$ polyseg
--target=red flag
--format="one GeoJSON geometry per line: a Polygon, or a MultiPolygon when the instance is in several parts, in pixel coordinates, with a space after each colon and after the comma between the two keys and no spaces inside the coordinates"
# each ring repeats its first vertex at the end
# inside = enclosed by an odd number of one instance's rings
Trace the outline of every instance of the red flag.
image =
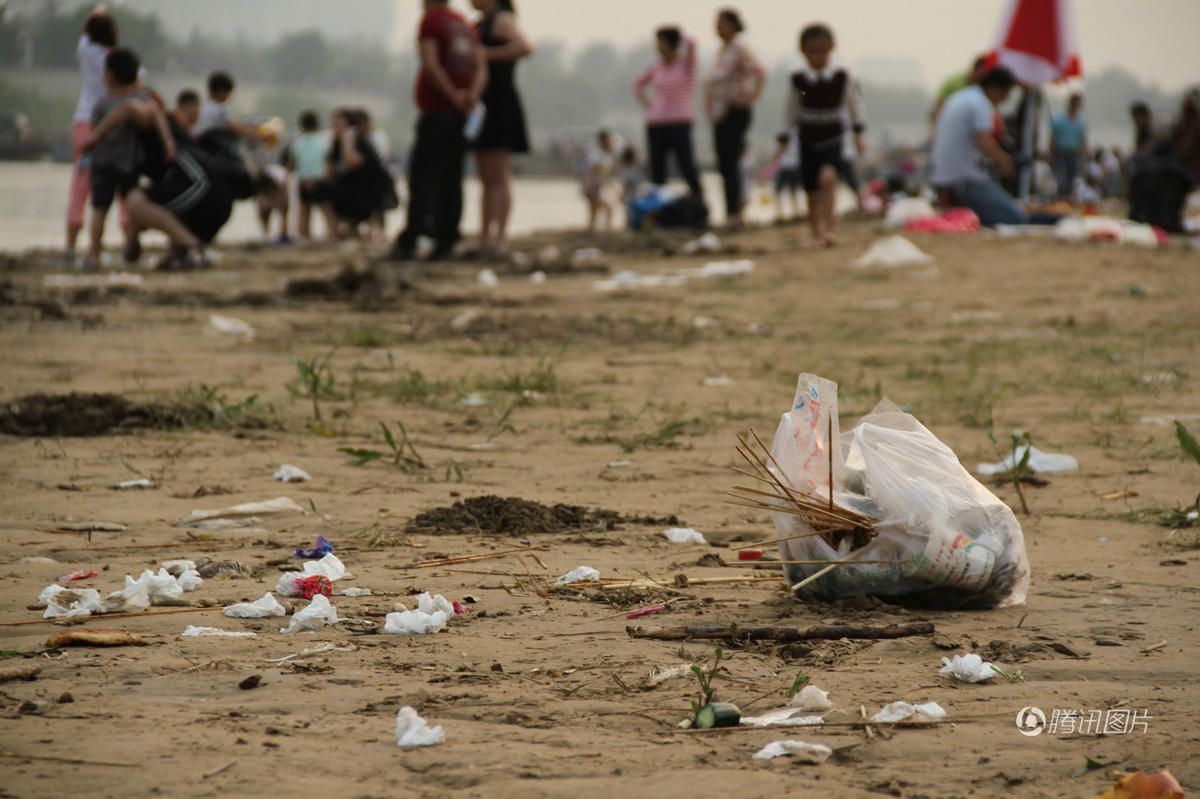
{"type": "Polygon", "coordinates": [[[1081,63],[1071,0],[1009,0],[989,61],[1008,67],[1024,85],[1036,86],[1082,76],[1081,63]]]}

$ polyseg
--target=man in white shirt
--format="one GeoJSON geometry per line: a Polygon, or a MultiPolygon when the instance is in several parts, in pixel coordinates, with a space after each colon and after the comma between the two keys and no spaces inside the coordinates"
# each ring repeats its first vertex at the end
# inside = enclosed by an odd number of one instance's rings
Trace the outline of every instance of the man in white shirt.
{"type": "Polygon", "coordinates": [[[937,118],[931,155],[932,167],[931,183],[940,190],[947,192],[955,205],[966,207],[975,212],[984,226],[1000,224],[1022,224],[1028,221],[1027,215],[1017,203],[985,170],[986,162],[990,162],[1000,176],[1012,175],[1015,169],[1012,157],[999,146],[995,133],[997,115],[996,109],[1008,96],[1016,83],[1014,75],[1005,67],[997,67],[986,73],[978,84],[961,89],[946,100],[937,118]]]}

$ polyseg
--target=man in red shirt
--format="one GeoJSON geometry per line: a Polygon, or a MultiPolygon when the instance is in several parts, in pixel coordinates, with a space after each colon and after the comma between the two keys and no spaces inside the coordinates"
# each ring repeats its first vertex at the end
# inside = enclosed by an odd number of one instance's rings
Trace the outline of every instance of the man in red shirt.
{"type": "Polygon", "coordinates": [[[486,57],[475,30],[464,18],[448,7],[448,0],[424,0],[425,13],[419,25],[418,46],[421,65],[415,87],[415,99],[420,113],[408,169],[409,201],[406,228],[398,237],[389,258],[410,261],[414,256],[418,236],[425,235],[436,241],[432,259],[448,257],[458,240],[463,201],[462,196],[463,163],[466,147],[464,128],[467,118],[479,100],[487,81],[486,57]]]}

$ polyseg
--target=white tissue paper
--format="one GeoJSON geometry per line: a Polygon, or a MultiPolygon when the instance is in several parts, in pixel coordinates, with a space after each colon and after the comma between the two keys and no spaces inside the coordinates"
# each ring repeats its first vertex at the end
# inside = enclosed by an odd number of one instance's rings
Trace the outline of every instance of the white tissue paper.
{"type": "Polygon", "coordinates": [[[404,706],[398,711],[396,725],[397,746],[404,748],[427,746],[443,743],[446,739],[442,726],[430,727],[427,721],[418,715],[416,711],[410,706],[404,706]]]}
{"type": "Polygon", "coordinates": [[[929,702],[917,705],[913,705],[906,702],[898,701],[884,707],[872,717],[872,721],[883,722],[898,722],[902,721],[923,722],[931,722],[938,721],[946,717],[946,711],[935,702],[929,702]]]}
{"type": "Polygon", "coordinates": [[[235,618],[262,618],[286,615],[286,609],[268,592],[259,599],[252,603],[239,603],[226,607],[223,612],[225,616],[235,618]]]}
{"type": "Polygon", "coordinates": [[[690,528],[670,528],[664,532],[665,537],[670,541],[674,543],[688,543],[703,544],[707,543],[702,533],[690,528]]]}
{"type": "Polygon", "coordinates": [[[585,566],[580,566],[561,576],[555,581],[554,585],[566,585],[581,582],[594,582],[599,580],[600,576],[599,571],[591,567],[585,566]]]}
{"type": "Polygon", "coordinates": [[[181,634],[182,636],[193,637],[256,637],[257,634],[253,632],[239,632],[224,630],[219,628],[188,625],[181,634]]]}
{"type": "Polygon", "coordinates": [[[282,464],[277,471],[273,474],[274,479],[287,483],[290,482],[301,482],[310,481],[312,478],[307,472],[299,468],[289,464],[282,464]]]}
{"type": "Polygon", "coordinates": [[[812,744],[797,740],[781,740],[769,743],[753,755],[751,759],[760,760],[766,760],[781,756],[795,755],[798,762],[806,762],[814,764],[824,763],[832,755],[832,748],[819,744],[812,744]]]}
{"type": "Polygon", "coordinates": [[[956,655],[952,658],[942,657],[943,666],[938,673],[949,674],[962,682],[975,683],[982,682],[993,678],[998,675],[992,663],[983,661],[978,654],[971,653],[964,655],[956,655]]]}
{"type": "Polygon", "coordinates": [[[313,597],[309,605],[293,615],[287,628],[281,628],[280,633],[293,633],[299,631],[317,630],[327,625],[336,623],[338,619],[336,608],[330,604],[326,596],[319,594],[313,597]]]}
{"type": "Polygon", "coordinates": [[[356,587],[349,587],[339,591],[338,594],[349,597],[356,597],[371,596],[372,592],[370,588],[356,587]]]}
{"type": "Polygon", "coordinates": [[[791,699],[790,706],[805,711],[823,711],[832,709],[833,705],[828,698],[828,692],[824,691],[812,684],[808,684],[791,699]]]}
{"type": "Polygon", "coordinates": [[[45,606],[44,618],[80,618],[89,616],[95,613],[103,613],[105,609],[98,590],[89,588],[80,588],[70,589],[58,584],[50,584],[38,596],[37,604],[45,606]]]}

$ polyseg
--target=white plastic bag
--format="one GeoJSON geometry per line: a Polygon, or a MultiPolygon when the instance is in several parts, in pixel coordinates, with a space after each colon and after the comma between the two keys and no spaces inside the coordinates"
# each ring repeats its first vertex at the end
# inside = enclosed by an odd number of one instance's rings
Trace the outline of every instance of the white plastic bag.
{"type": "Polygon", "coordinates": [[[180,635],[187,637],[256,637],[258,633],[250,632],[240,632],[230,631],[212,627],[188,625],[180,635]]]}
{"type": "Polygon", "coordinates": [[[996,677],[998,673],[992,663],[983,661],[979,655],[974,653],[963,655],[955,655],[952,659],[944,657],[942,659],[943,666],[938,671],[942,674],[948,674],[963,682],[974,683],[983,682],[996,677]]]}
{"type": "Polygon", "coordinates": [[[309,560],[304,563],[302,576],[322,575],[333,581],[347,577],[348,573],[342,561],[332,553],[328,554],[316,561],[309,560]]]}
{"type": "Polygon", "coordinates": [[[580,566],[561,576],[555,581],[554,585],[567,585],[582,582],[594,582],[599,580],[600,574],[598,570],[588,566],[580,566]]]}
{"type": "Polygon", "coordinates": [[[707,543],[704,538],[703,534],[691,528],[682,528],[676,527],[668,529],[664,532],[664,536],[673,543],[684,543],[703,544],[707,543]]]}
{"type": "Polygon", "coordinates": [[[319,594],[313,597],[309,605],[293,615],[287,628],[281,628],[280,633],[293,633],[298,631],[317,630],[327,625],[336,623],[338,619],[336,608],[330,604],[326,596],[319,594]]]}
{"type": "Polygon", "coordinates": [[[67,588],[58,584],[50,584],[42,591],[38,598],[37,604],[46,607],[43,618],[80,618],[104,612],[105,606],[97,589],[87,588],[67,588]]]}
{"type": "Polygon", "coordinates": [[[300,468],[289,464],[282,464],[277,471],[273,474],[274,479],[287,483],[292,482],[302,482],[309,481],[313,478],[307,472],[300,468]]]}
{"type": "Polygon", "coordinates": [[[1029,456],[1025,465],[1035,473],[1052,473],[1078,470],[1078,461],[1072,456],[1063,454],[1045,453],[1027,444],[1017,447],[1016,452],[1010,453],[1002,462],[990,464],[980,463],[975,470],[977,474],[988,476],[1007,473],[1013,469],[1015,465],[1025,459],[1025,454],[1028,450],[1029,456]]]}
{"type": "Polygon", "coordinates": [[[407,611],[388,613],[385,618],[384,632],[390,634],[424,634],[440,632],[447,624],[449,617],[444,611],[439,610],[431,613],[420,610],[407,611]]]}
{"type": "Polygon", "coordinates": [[[751,759],[760,760],[766,760],[781,756],[797,755],[797,762],[819,764],[825,762],[832,754],[832,748],[821,744],[813,744],[797,740],[782,740],[769,743],[753,755],[751,759]]]}
{"type": "Polygon", "coordinates": [[[922,251],[915,245],[902,236],[897,234],[876,242],[859,258],[852,263],[858,268],[881,267],[895,268],[929,263],[934,259],[922,251]]]}
{"type": "Polygon", "coordinates": [[[812,684],[808,684],[791,699],[790,706],[804,711],[823,711],[833,709],[833,704],[828,698],[829,694],[812,684]]]}
{"type": "Polygon", "coordinates": [[[946,711],[939,705],[932,701],[916,705],[901,701],[897,701],[889,704],[872,716],[872,721],[881,722],[899,722],[906,721],[926,723],[939,721],[947,717],[946,711]]]}
{"type": "Polygon", "coordinates": [[[446,740],[442,726],[431,727],[411,706],[404,706],[398,711],[396,725],[397,746],[405,748],[428,746],[442,743],[446,740]]]}
{"type": "MultiPolygon", "coordinates": [[[[833,427],[832,448],[834,500],[837,505],[877,519],[874,538],[856,550],[846,536],[835,547],[818,534],[779,543],[780,559],[828,561],[855,559],[883,562],[840,565],[798,590],[801,597],[827,599],[866,594],[892,597],[907,604],[940,608],[1010,606],[1024,601],[1030,578],[1022,531],[1012,511],[965,470],[951,450],[909,414],[884,399],[846,434],[839,434],[836,384],[813,375],[801,374],[792,409],[783,415],[770,448],[776,464],[770,468],[790,486],[822,500],[829,497],[829,427],[833,427]]],[[[779,538],[803,535],[813,530],[797,515],[777,511],[773,515],[779,538]]],[[[784,566],[785,575],[792,585],[826,567],[792,564],[784,566]]]]}
{"type": "Polygon", "coordinates": [[[268,592],[259,599],[252,603],[240,603],[228,606],[224,609],[223,614],[228,617],[237,618],[265,618],[275,616],[285,616],[287,612],[283,605],[268,592]]]}

